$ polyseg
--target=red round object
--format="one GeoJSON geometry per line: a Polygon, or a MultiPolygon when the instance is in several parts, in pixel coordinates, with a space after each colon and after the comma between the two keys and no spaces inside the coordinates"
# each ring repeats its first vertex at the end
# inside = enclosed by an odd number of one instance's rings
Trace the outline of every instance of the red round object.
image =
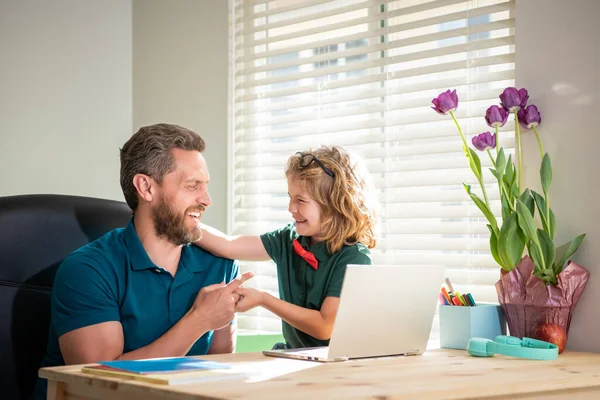
{"type": "Polygon", "coordinates": [[[563,352],[567,342],[567,335],[564,329],[560,325],[551,323],[546,323],[539,326],[535,331],[535,338],[544,341],[552,343],[558,346],[559,354],[563,352]]]}

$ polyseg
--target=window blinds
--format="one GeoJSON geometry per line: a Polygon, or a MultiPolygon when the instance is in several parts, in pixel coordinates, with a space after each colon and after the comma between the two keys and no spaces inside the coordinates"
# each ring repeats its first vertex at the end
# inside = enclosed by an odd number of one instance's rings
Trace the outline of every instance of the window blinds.
{"type": "MultiPolygon", "coordinates": [[[[378,247],[372,251],[374,263],[402,265],[444,264],[456,290],[472,293],[476,301],[496,301],[494,284],[499,276],[499,269],[490,254],[485,220],[464,191],[461,182],[470,183],[477,192],[477,183],[462,152],[460,137],[451,119],[437,114],[430,107],[432,98],[447,89],[456,89],[461,100],[456,115],[467,137],[489,130],[482,115],[490,104],[498,104],[498,96],[504,87],[514,85],[515,37],[515,1],[497,0],[380,0],[234,0],[231,4],[231,54],[232,172],[229,229],[232,234],[261,234],[291,222],[284,170],[286,159],[295,152],[324,145],[338,145],[362,155],[375,181],[381,206],[378,247]]],[[[280,320],[261,307],[239,316],[239,328],[257,331],[281,331],[280,320]]],[[[248,285],[278,294],[276,272],[273,262],[242,264],[242,270],[253,270],[257,275],[248,285]]],[[[486,168],[486,189],[496,215],[500,216],[499,194],[494,179],[486,168]]],[[[500,143],[510,154],[514,148],[514,124],[509,122],[500,132],[500,143]]],[[[481,154],[483,167],[492,166],[486,154],[481,154]]]]}

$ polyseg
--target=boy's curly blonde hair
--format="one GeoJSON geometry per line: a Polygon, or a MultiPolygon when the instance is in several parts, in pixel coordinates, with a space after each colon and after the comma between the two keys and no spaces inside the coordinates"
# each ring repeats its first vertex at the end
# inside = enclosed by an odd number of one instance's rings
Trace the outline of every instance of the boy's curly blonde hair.
{"type": "Polygon", "coordinates": [[[339,147],[329,147],[323,146],[317,149],[299,153],[289,158],[286,169],[286,176],[304,184],[307,190],[319,205],[321,212],[321,227],[324,240],[330,253],[334,254],[341,249],[343,245],[352,245],[359,242],[370,248],[374,248],[376,244],[376,236],[374,230],[376,222],[376,202],[371,178],[362,159],[355,155],[351,154],[339,147]],[[333,176],[329,175],[325,169],[329,170],[333,176]],[[310,155],[316,157],[315,162],[310,155]]]}

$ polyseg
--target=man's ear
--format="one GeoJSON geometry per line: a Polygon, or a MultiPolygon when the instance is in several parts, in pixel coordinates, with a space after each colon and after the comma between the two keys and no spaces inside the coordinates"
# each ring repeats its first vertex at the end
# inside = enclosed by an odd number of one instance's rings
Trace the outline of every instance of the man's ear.
{"type": "Polygon", "coordinates": [[[147,175],[143,174],[136,174],[133,179],[133,184],[136,188],[137,192],[141,199],[147,202],[151,202],[156,194],[156,182],[152,178],[147,175]]]}

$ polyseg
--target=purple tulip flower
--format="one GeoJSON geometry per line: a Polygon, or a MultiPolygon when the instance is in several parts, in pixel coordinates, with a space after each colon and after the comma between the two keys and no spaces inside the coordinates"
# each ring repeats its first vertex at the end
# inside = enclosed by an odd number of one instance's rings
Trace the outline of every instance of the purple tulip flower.
{"type": "Polygon", "coordinates": [[[472,143],[475,148],[480,151],[485,151],[489,149],[492,149],[496,147],[496,135],[489,132],[484,132],[472,138],[472,143]]]}
{"type": "Polygon", "coordinates": [[[448,90],[440,94],[432,100],[434,107],[430,107],[440,114],[445,115],[456,110],[458,106],[458,97],[455,90],[452,91],[448,90]]]}
{"type": "Polygon", "coordinates": [[[505,125],[508,119],[509,113],[503,108],[496,105],[491,105],[486,111],[485,119],[489,127],[501,127],[505,125]]]}
{"type": "Polygon", "coordinates": [[[519,92],[519,96],[521,100],[521,105],[520,103],[521,108],[525,108],[526,105],[529,98],[528,92],[525,88],[521,88],[518,92],[519,92]]]}
{"type": "Polygon", "coordinates": [[[529,97],[527,90],[523,88],[519,90],[513,87],[507,87],[502,93],[499,97],[501,102],[502,107],[512,113],[517,112],[522,108],[526,106],[529,97]]]}
{"type": "Polygon", "coordinates": [[[518,111],[518,115],[519,123],[525,128],[532,129],[530,128],[537,127],[541,122],[541,116],[538,109],[535,105],[530,105],[518,111]]]}

